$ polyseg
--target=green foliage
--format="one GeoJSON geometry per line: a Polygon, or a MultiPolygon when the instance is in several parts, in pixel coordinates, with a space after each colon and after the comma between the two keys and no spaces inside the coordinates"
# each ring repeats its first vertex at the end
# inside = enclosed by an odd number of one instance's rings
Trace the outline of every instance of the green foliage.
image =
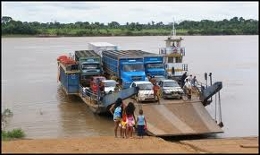
{"type": "Polygon", "coordinates": [[[4,125],[6,122],[6,118],[13,115],[13,113],[10,109],[6,108],[2,113],[2,119],[1,117],[2,125],[2,131],[1,129],[2,133],[2,140],[8,140],[16,138],[21,138],[25,137],[25,134],[23,130],[19,128],[18,129],[14,129],[11,131],[5,131],[4,129],[4,125]]]}
{"type": "MultiPolygon", "coordinates": [[[[86,22],[78,22],[74,23],[64,24],[57,22],[44,23],[34,22],[26,22],[16,21],[11,18],[7,16],[3,16],[1,25],[2,29],[2,35],[40,35],[47,36],[45,35],[58,36],[148,36],[167,35],[171,34],[172,24],[165,24],[161,22],[156,23],[153,21],[147,24],[141,24],[137,22],[128,22],[124,25],[120,25],[118,22],[114,21],[106,25],[102,23],[96,22],[92,23],[86,22]]],[[[177,30],[177,35],[258,35],[259,32],[258,27],[258,21],[250,19],[248,20],[241,18],[235,17],[229,20],[225,19],[221,21],[202,20],[200,21],[189,21],[185,20],[177,24],[175,22],[175,26],[177,30]]]]}
{"type": "Polygon", "coordinates": [[[10,109],[6,108],[2,114],[2,116],[9,116],[13,115],[13,113],[10,109]]]}
{"type": "Polygon", "coordinates": [[[20,129],[14,129],[11,131],[2,131],[2,140],[8,140],[16,138],[24,138],[25,136],[25,134],[23,130],[19,128],[20,129]]]}

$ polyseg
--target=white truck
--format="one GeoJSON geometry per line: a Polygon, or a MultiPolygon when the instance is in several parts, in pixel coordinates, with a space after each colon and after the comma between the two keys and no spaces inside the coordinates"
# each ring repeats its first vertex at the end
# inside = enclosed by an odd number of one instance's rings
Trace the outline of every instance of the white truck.
{"type": "Polygon", "coordinates": [[[89,42],[88,44],[88,48],[89,50],[93,50],[99,55],[102,57],[102,51],[105,50],[118,50],[118,47],[117,46],[110,43],[104,42],[89,42]]]}

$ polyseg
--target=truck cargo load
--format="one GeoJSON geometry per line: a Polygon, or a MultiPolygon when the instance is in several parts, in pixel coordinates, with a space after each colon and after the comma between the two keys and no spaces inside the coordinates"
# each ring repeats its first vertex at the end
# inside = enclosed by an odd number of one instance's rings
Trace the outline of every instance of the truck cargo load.
{"type": "Polygon", "coordinates": [[[102,57],[102,51],[107,50],[118,50],[118,47],[117,46],[110,43],[104,42],[89,42],[88,45],[88,49],[91,50],[92,50],[102,57]]]}

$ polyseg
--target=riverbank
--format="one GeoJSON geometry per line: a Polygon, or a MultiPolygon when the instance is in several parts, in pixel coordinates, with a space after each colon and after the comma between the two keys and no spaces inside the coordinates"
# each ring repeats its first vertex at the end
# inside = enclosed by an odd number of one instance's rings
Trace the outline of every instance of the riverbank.
{"type": "Polygon", "coordinates": [[[48,139],[17,140],[7,141],[2,141],[2,153],[258,153],[258,137],[224,138],[226,139],[211,139],[189,140],[183,140],[171,142],[165,140],[161,138],[157,137],[146,136],[142,139],[135,137],[131,139],[115,138],[112,136],[103,136],[101,137],[94,137],[72,138],[48,139]]]}
{"type": "MultiPolygon", "coordinates": [[[[164,34],[159,35],[99,35],[85,36],[69,35],[2,35],[1,38],[53,38],[70,37],[135,37],[152,36],[169,36],[166,34],[164,34]]],[[[232,36],[230,35],[213,35],[197,34],[178,34],[178,36],[232,36]]],[[[254,35],[259,35],[257,34],[251,34],[254,35]]],[[[234,36],[237,34],[232,35],[234,36]]],[[[248,35],[243,35],[246,36],[248,35]]]]}

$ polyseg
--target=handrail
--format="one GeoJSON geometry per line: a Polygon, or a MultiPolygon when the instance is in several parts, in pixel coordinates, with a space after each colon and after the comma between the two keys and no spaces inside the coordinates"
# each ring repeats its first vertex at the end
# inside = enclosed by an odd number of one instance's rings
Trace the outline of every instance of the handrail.
{"type": "Polygon", "coordinates": [[[101,104],[100,100],[98,99],[100,99],[100,95],[95,93],[89,89],[87,89],[81,85],[80,86],[80,92],[82,97],[88,96],[88,98],[89,96],[91,100],[93,100],[97,101],[98,104],[101,104]],[[85,91],[83,91],[84,88],[85,91]]]}

